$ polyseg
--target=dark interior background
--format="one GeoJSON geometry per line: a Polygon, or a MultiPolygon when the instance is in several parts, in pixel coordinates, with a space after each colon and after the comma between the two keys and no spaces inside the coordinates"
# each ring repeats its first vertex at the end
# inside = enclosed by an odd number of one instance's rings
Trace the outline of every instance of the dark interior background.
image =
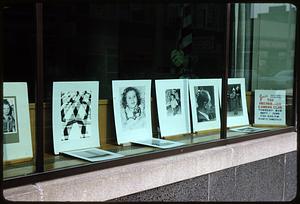
{"type": "MultiPolygon", "coordinates": [[[[99,95],[101,99],[110,99],[112,96],[111,81],[119,79],[167,79],[179,77],[178,69],[171,64],[170,57],[171,51],[176,48],[177,39],[179,34],[181,18],[179,14],[182,5],[174,3],[153,3],[149,4],[141,3],[102,3],[94,1],[84,1],[77,3],[45,3],[43,12],[44,16],[44,73],[45,101],[51,101],[52,81],[84,81],[93,80],[100,81],[100,90],[99,95]]],[[[35,8],[34,4],[6,5],[3,14],[4,69],[3,74],[4,81],[26,81],[28,85],[30,102],[34,102],[35,94],[36,53],[35,8]]],[[[225,65],[225,33],[226,9],[225,4],[199,4],[192,4],[192,32],[193,36],[192,47],[192,54],[195,58],[191,66],[193,74],[199,78],[221,78],[225,65]]]]}

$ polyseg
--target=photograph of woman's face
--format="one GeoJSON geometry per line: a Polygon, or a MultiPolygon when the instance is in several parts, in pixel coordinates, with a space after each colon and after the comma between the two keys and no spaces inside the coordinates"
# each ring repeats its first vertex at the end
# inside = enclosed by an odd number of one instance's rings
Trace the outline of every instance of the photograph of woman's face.
{"type": "Polygon", "coordinates": [[[4,116],[8,116],[10,112],[10,106],[7,104],[3,104],[3,114],[4,116]]]}
{"type": "Polygon", "coordinates": [[[127,105],[130,109],[134,108],[137,104],[137,99],[136,92],[133,90],[131,90],[127,92],[126,97],[126,101],[127,105]]]}

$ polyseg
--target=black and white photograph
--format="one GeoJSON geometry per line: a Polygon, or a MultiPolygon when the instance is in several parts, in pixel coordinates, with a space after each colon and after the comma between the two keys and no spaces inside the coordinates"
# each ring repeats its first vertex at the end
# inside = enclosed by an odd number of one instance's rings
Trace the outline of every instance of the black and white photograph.
{"type": "Polygon", "coordinates": [[[191,107],[192,112],[193,132],[204,131],[218,129],[220,128],[220,102],[219,97],[221,85],[221,79],[191,79],[189,80],[191,107]]]}
{"type": "Polygon", "coordinates": [[[228,84],[227,101],[228,106],[228,110],[227,112],[228,116],[239,116],[243,115],[242,103],[241,94],[241,89],[240,84],[230,84],[229,86],[228,84]]]}
{"type": "Polygon", "coordinates": [[[197,105],[196,111],[197,113],[197,121],[200,122],[216,120],[215,104],[214,99],[214,87],[212,86],[195,86],[194,88],[195,98],[197,105]]]}
{"type": "Polygon", "coordinates": [[[128,86],[130,87],[120,88],[120,96],[121,102],[120,100],[121,107],[120,107],[122,119],[122,127],[125,129],[132,129],[143,128],[145,125],[145,94],[145,87],[140,86],[138,87],[134,87],[128,86]]]}
{"type": "Polygon", "coordinates": [[[227,127],[247,126],[249,125],[249,121],[248,114],[246,97],[245,82],[245,78],[229,78],[228,81],[227,102],[227,107],[228,105],[227,112],[227,127]]]}
{"type": "Polygon", "coordinates": [[[181,104],[180,93],[180,89],[168,89],[165,91],[166,101],[166,105],[167,115],[169,116],[173,116],[181,114],[181,104]]]}
{"type": "Polygon", "coordinates": [[[91,117],[91,109],[90,105],[91,105],[92,92],[89,90],[85,90],[83,91],[73,91],[61,92],[61,112],[62,132],[62,136],[63,134],[62,140],[68,140],[70,135],[71,131],[77,130],[77,135],[80,135],[80,138],[85,138],[90,136],[91,132],[90,133],[91,117]]]}
{"type": "Polygon", "coordinates": [[[54,153],[57,154],[67,151],[77,150],[87,148],[100,147],[100,141],[98,123],[99,84],[99,81],[70,81],[68,82],[53,82],[52,115],[53,141],[54,149],[54,153]]]}
{"type": "Polygon", "coordinates": [[[112,80],[112,87],[114,120],[116,129],[117,143],[120,144],[129,143],[134,140],[143,140],[152,138],[152,130],[151,107],[151,80],[112,80]]]}
{"type": "Polygon", "coordinates": [[[3,108],[3,161],[9,161],[33,158],[32,142],[30,121],[29,108],[27,82],[4,82],[3,85],[3,102],[2,100],[3,108]]]}
{"type": "Polygon", "coordinates": [[[155,80],[156,101],[157,105],[160,135],[163,137],[167,136],[171,136],[190,133],[191,132],[190,117],[189,100],[188,83],[188,79],[162,79],[158,80],[155,80]]]}
{"type": "Polygon", "coordinates": [[[3,133],[6,134],[17,133],[17,129],[16,104],[16,98],[14,97],[6,97],[4,98],[3,99],[3,133]]]}

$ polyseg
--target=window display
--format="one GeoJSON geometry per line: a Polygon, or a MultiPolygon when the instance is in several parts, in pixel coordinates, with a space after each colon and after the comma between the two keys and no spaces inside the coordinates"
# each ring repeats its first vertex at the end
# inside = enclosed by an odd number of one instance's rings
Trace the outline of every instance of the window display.
{"type": "Polygon", "coordinates": [[[3,85],[3,160],[8,161],[27,160],[33,157],[32,143],[30,123],[28,97],[27,82],[4,82],[3,85]]]}
{"type": "Polygon", "coordinates": [[[170,79],[168,80],[155,80],[156,96],[157,110],[159,121],[159,125],[161,137],[176,135],[181,134],[191,133],[190,120],[189,98],[188,93],[188,79],[170,79]]]}
{"type": "Polygon", "coordinates": [[[208,148],[229,143],[273,135],[277,132],[288,132],[295,131],[297,117],[295,113],[297,101],[296,78],[294,71],[298,64],[294,63],[296,44],[295,37],[297,8],[290,4],[221,4],[192,2],[165,2],[148,4],[132,2],[108,2],[89,0],[81,0],[71,1],[62,0],[43,2],[5,3],[1,19],[4,22],[0,31],[3,37],[3,81],[26,81],[28,88],[28,96],[24,88],[12,94],[8,92],[4,82],[3,111],[3,133],[4,161],[12,161],[20,159],[31,158],[17,165],[7,162],[3,168],[4,180],[8,183],[21,177],[27,179],[28,173],[33,176],[47,173],[66,171],[66,176],[74,173],[72,169],[76,166],[76,172],[89,169],[101,169],[111,166],[145,160],[151,158],[208,148]],[[264,100],[273,97],[271,109],[266,109],[264,100]],[[262,103],[254,104],[262,93],[262,103]],[[19,107],[19,103],[27,103],[26,108],[19,107]],[[271,80],[284,75],[284,80],[271,80]],[[228,79],[228,85],[222,87],[222,83],[228,79]]]}

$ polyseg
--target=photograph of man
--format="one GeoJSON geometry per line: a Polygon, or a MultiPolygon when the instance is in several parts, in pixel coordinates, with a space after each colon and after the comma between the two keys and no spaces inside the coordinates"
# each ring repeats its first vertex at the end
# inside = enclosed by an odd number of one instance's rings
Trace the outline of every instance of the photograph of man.
{"type": "Polygon", "coordinates": [[[3,133],[15,133],[16,131],[16,123],[15,116],[14,105],[12,101],[10,102],[9,103],[8,99],[4,99],[3,102],[3,133]]]}
{"type": "Polygon", "coordinates": [[[195,91],[197,106],[197,121],[200,122],[215,120],[216,118],[214,102],[212,99],[213,94],[213,87],[206,87],[204,90],[204,87],[197,87],[197,91],[195,91]],[[207,90],[209,89],[210,91],[207,90]]]}

